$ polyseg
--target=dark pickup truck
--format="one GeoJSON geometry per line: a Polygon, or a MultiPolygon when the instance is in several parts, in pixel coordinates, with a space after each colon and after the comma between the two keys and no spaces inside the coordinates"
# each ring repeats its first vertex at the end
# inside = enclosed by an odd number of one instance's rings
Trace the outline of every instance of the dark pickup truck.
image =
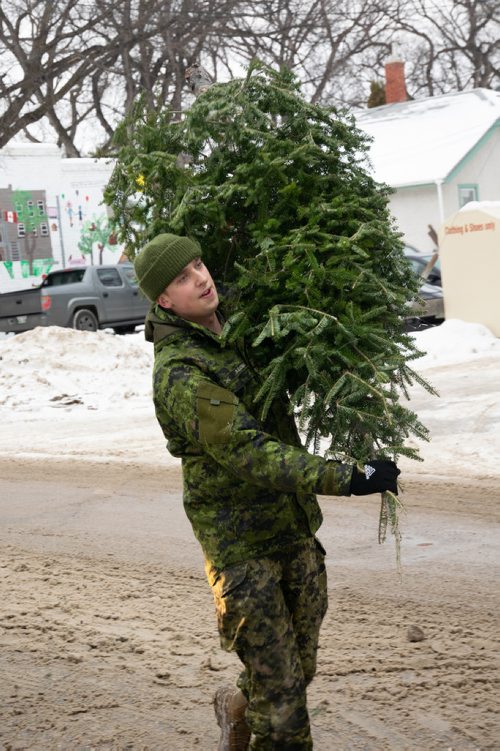
{"type": "Polygon", "coordinates": [[[117,265],[104,265],[68,268],[49,273],[40,286],[35,288],[0,294],[0,332],[23,332],[39,326],[54,326],[71,327],[79,330],[92,331],[102,328],[112,328],[118,334],[131,333],[137,325],[143,324],[150,305],[139,289],[132,264],[126,263],[117,265]]]}

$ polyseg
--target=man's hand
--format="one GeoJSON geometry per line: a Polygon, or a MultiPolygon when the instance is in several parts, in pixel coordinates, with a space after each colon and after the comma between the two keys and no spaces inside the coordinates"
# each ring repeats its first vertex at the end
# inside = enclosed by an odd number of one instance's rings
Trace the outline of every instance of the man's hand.
{"type": "Polygon", "coordinates": [[[354,465],[350,488],[350,493],[356,495],[365,495],[373,493],[389,491],[397,495],[397,477],[400,473],[399,469],[393,461],[379,460],[369,460],[364,466],[363,472],[360,472],[354,465]]]}

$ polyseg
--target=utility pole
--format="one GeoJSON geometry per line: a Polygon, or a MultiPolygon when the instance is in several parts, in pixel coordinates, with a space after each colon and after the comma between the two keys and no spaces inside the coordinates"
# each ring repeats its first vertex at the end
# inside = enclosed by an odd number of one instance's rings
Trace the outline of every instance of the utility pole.
{"type": "Polygon", "coordinates": [[[57,193],[56,197],[57,215],[59,230],[60,241],[61,251],[62,267],[64,268],[66,265],[65,256],[65,252],[63,234],[62,223],[61,219],[60,202],[59,196],[57,193]]]}

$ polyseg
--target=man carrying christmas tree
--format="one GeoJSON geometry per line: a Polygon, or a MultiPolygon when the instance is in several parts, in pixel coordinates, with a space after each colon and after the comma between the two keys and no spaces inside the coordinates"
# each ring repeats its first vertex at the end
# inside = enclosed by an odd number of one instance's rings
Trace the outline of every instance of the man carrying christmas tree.
{"type": "Polygon", "coordinates": [[[285,398],[276,401],[263,421],[255,397],[262,382],[243,352],[223,344],[218,294],[197,242],[171,234],[160,234],[147,244],[134,261],[140,288],[154,304],[146,322],[146,338],[155,344],[153,391],[156,414],[171,453],[182,459],[185,510],[204,552],[207,576],[214,595],[222,648],[236,652],[244,665],[237,689],[220,689],[215,696],[215,709],[222,732],[219,750],[236,751],[240,749],[305,751],[313,748],[306,702],[306,688],[315,674],[319,629],[327,607],[327,583],[323,549],[315,535],[323,519],[315,494],[350,496],[397,490],[398,467],[391,461],[370,461],[361,473],[356,466],[326,460],[303,449],[285,398]]]}

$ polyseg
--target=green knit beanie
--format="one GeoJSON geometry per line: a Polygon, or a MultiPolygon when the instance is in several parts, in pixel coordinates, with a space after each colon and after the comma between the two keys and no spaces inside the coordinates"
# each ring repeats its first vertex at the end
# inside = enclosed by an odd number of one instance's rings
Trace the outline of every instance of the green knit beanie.
{"type": "Polygon", "coordinates": [[[181,236],[165,233],[157,236],[146,244],[134,260],[134,266],[139,286],[144,293],[153,303],[158,297],[183,269],[188,264],[196,258],[201,257],[202,251],[197,241],[181,236]]]}

